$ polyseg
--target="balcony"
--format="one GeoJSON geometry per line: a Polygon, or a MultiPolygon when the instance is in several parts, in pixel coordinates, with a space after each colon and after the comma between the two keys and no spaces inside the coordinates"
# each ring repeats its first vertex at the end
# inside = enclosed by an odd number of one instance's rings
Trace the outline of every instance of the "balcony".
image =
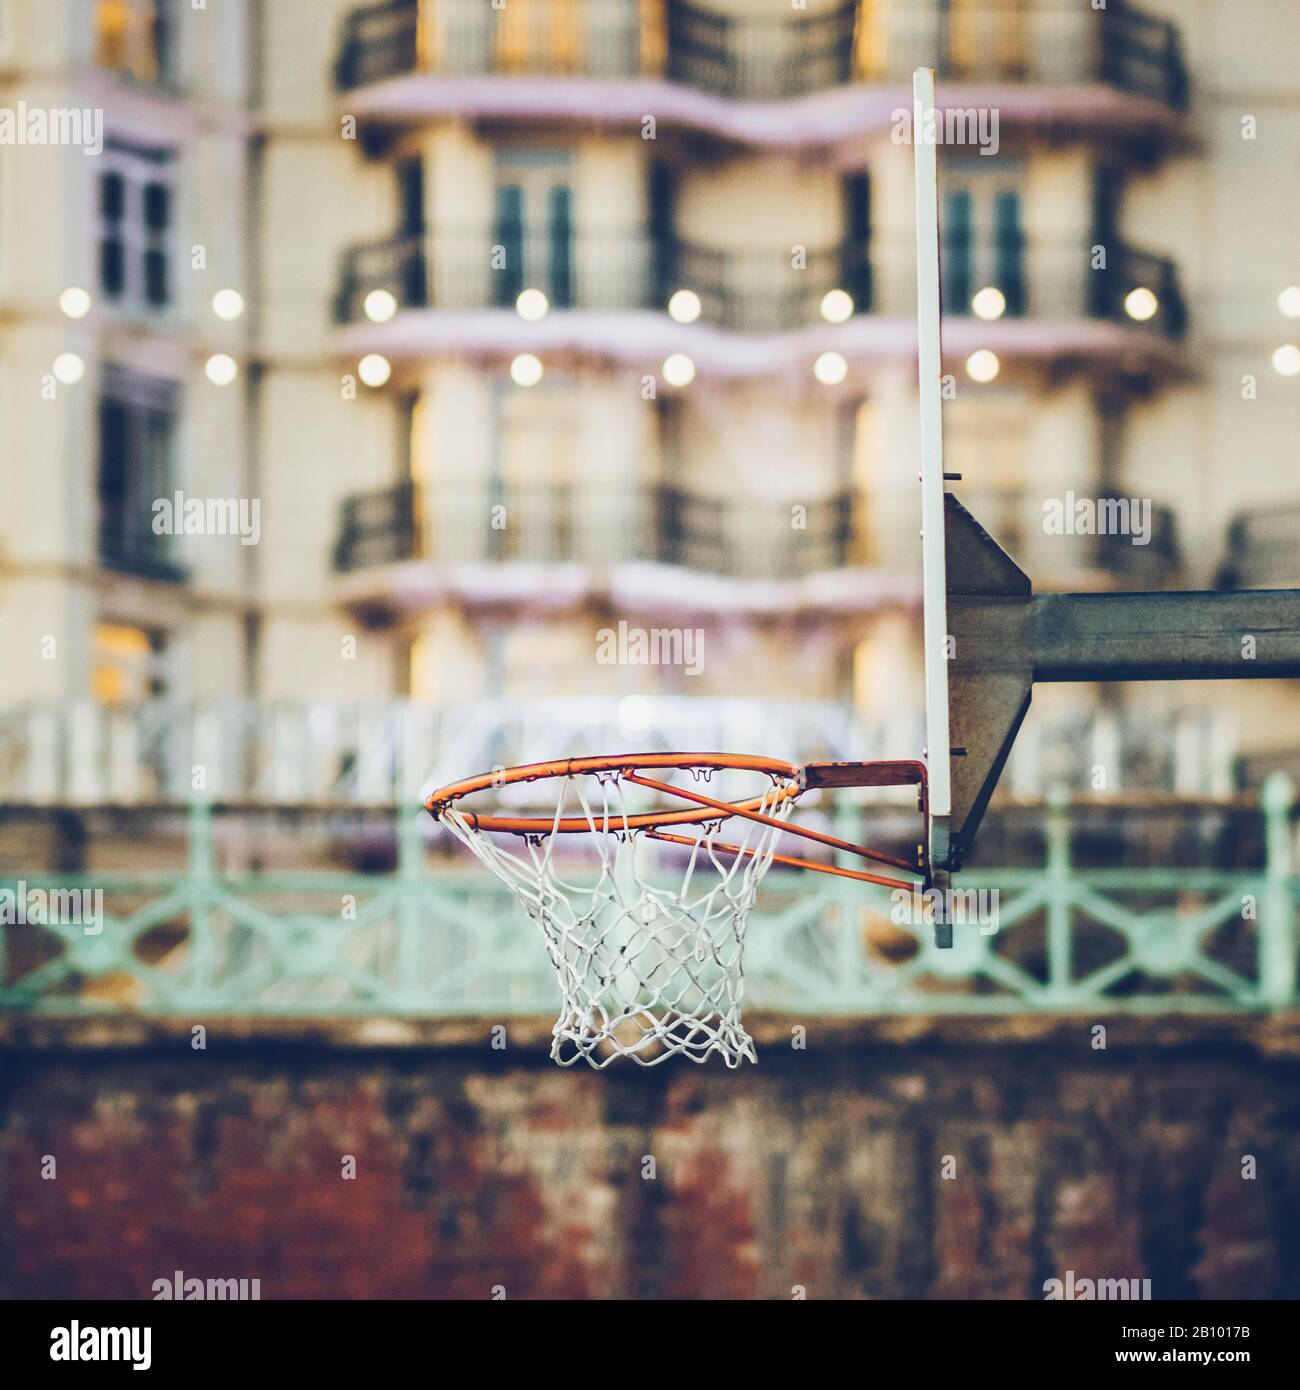
{"type": "Polygon", "coordinates": [[[959,247],[947,244],[942,259],[943,313],[951,319],[973,315],[973,296],[985,286],[1000,290],[1005,300],[1004,319],[1055,321],[1084,318],[1149,332],[1173,341],[1181,340],[1187,332],[1187,311],[1176,264],[1172,261],[1100,234],[1096,240],[1108,248],[1105,269],[1091,269],[1089,248],[1082,244],[1029,242],[1019,238],[1003,238],[959,247]],[[993,267],[982,274],[979,266],[993,267]]]}
{"type": "Polygon", "coordinates": [[[854,79],[854,37],[858,5],[851,0],[823,13],[726,15],[710,11],[707,7],[669,0],[663,7],[666,43],[663,73],[669,82],[739,101],[785,101],[846,84],[854,79]]]}
{"type": "Polygon", "coordinates": [[[478,233],[442,231],[421,236],[395,236],[351,246],[343,252],[334,307],[335,320],[342,325],[365,317],[367,297],[376,290],[391,294],[399,310],[434,309],[459,312],[513,308],[518,293],[530,285],[545,291],[553,309],[595,312],[661,308],[666,301],[667,269],[651,240],[635,232],[582,232],[571,237],[535,237],[498,227],[478,233]],[[507,246],[507,268],[492,270],[492,248],[497,245],[507,246]],[[536,271],[526,281],[526,266],[536,271]]]}
{"type": "Polygon", "coordinates": [[[512,308],[520,291],[530,286],[544,290],[553,310],[594,312],[663,311],[676,288],[689,287],[700,296],[702,323],[740,332],[776,332],[821,322],[819,307],[826,292],[839,287],[851,293],[858,314],[871,309],[871,265],[864,247],[850,242],[806,250],[803,269],[793,270],[788,245],[765,250],[722,250],[675,238],[656,242],[636,232],[582,233],[570,238],[531,237],[494,230],[490,233],[442,232],[420,236],[396,236],[354,245],[343,252],[334,307],[335,321],[344,325],[365,319],[368,296],[378,290],[392,296],[399,310],[428,309],[465,312],[512,308]],[[491,270],[491,248],[499,243],[508,247],[507,269],[491,270]]]}
{"type": "MultiPolygon", "coordinates": [[[[490,268],[501,229],[397,236],[350,246],[342,254],[334,305],[339,353],[381,352],[395,361],[445,352],[578,351],[654,371],[669,352],[687,351],[701,374],[735,377],[786,371],[793,361],[833,348],[854,363],[912,358],[916,352],[914,252],[910,244],[844,242],[807,249],[802,268],[792,266],[789,246],[726,250],[671,237],[656,241],[639,232],[579,232],[567,239],[516,237],[506,271],[490,268]],[[544,290],[552,309],[541,322],[526,323],[511,308],[525,286],[544,290]],[[701,304],[698,323],[674,324],[664,311],[674,290],[693,289],[701,304]],[[839,288],[850,294],[854,311],[846,324],[826,323],[820,308],[828,290],[839,288]],[[372,294],[392,316],[375,323],[372,294]]],[[[944,255],[945,347],[957,363],[977,347],[991,347],[1007,360],[1090,365],[1100,371],[1177,374],[1186,368],[1180,343],[1187,331],[1187,312],[1175,262],[1111,240],[1106,270],[1092,270],[1089,238],[1075,242],[948,245],[944,255]],[[974,293],[988,287],[1000,289],[1006,303],[996,323],[973,317],[974,293]]]]}
{"type": "Polygon", "coordinates": [[[1282,587],[1300,587],[1300,503],[1291,502],[1267,509],[1239,514],[1231,522],[1227,536],[1227,554],[1220,572],[1219,587],[1234,589],[1252,589],[1282,587]]]}
{"type": "MultiPolygon", "coordinates": [[[[380,620],[452,597],[464,602],[574,605],[596,595],[706,611],[748,608],[761,612],[861,612],[880,604],[915,601],[919,576],[917,497],[909,490],[870,494],[845,489],[811,501],[789,502],[708,496],[667,485],[594,489],[589,485],[537,484],[439,489],[422,502],[418,489],[406,484],[344,498],[333,557],[342,601],[380,620]],[[689,585],[673,579],[671,571],[690,572],[689,585]],[[550,568],[543,581],[536,567],[550,568]]],[[[1049,534],[1044,524],[1043,499],[1028,490],[961,487],[958,494],[978,519],[1034,577],[1039,588],[1158,588],[1177,583],[1182,570],[1174,516],[1169,507],[1153,506],[1149,540],[1135,545],[1131,534],[1049,534]]]]}
{"type": "MultiPolygon", "coordinates": [[[[1028,490],[973,488],[960,483],[954,490],[967,508],[1031,577],[1039,590],[1088,589],[1146,590],[1177,586],[1182,576],[1183,566],[1174,511],[1168,506],[1152,504],[1149,538],[1139,545],[1131,532],[1108,531],[1102,534],[1049,532],[1044,522],[1045,497],[1028,490]]],[[[1083,487],[1077,495],[1097,505],[1099,515],[1108,501],[1124,501],[1109,490],[1093,490],[1083,487]]]]}
{"type": "Polygon", "coordinates": [[[652,76],[735,99],[780,101],[851,81],[856,0],[848,0],[825,14],[722,15],[678,0],[640,5],[634,0],[581,0],[569,7],[535,0],[512,0],[510,14],[474,0],[442,0],[427,22],[420,19],[418,0],[391,0],[357,9],[347,16],[335,76],[340,90],[351,90],[419,69],[447,77],[530,76],[623,80],[652,76]]]}
{"type": "Polygon", "coordinates": [[[133,577],[173,583],[185,583],[189,576],[188,569],[174,558],[175,542],[173,536],[155,534],[150,527],[127,522],[126,512],[120,508],[106,505],[101,514],[98,551],[99,563],[105,568],[133,577]]]}
{"type": "Polygon", "coordinates": [[[356,495],[343,500],[333,562],[342,575],[417,560],[440,566],[573,564],[591,567],[648,562],[743,579],[801,577],[855,563],[854,498],[846,492],[806,504],[800,529],[791,528],[791,505],[751,503],[740,506],[726,499],[700,496],[666,484],[593,495],[589,487],[531,484],[473,491],[438,489],[433,522],[423,521],[417,489],[407,482],[392,488],[356,495]],[[486,520],[493,507],[507,520],[502,529],[493,529],[486,520]]]}
{"type": "Polygon", "coordinates": [[[399,563],[416,557],[419,549],[419,530],[416,519],[416,489],[413,483],[404,483],[391,488],[350,496],[343,501],[338,535],[333,554],[333,567],[339,573],[399,563]]]}
{"type": "Polygon", "coordinates": [[[1173,340],[1181,340],[1187,332],[1188,315],[1176,264],[1170,259],[1120,243],[1112,247],[1107,270],[1092,272],[1089,312],[1095,317],[1126,325],[1137,324],[1173,340]],[[1154,312],[1145,319],[1139,318],[1131,305],[1134,291],[1149,290],[1154,298],[1154,312]]]}
{"type": "Polygon", "coordinates": [[[498,10],[478,0],[446,0],[422,7],[416,0],[388,0],[351,11],[343,25],[335,78],[352,111],[399,125],[437,115],[637,123],[649,109],[660,119],[732,140],[780,146],[828,144],[888,127],[901,98],[906,106],[913,67],[935,66],[947,105],[997,106],[1002,122],[1041,132],[1093,128],[1148,141],[1177,135],[1190,94],[1178,26],[1115,0],[1103,11],[1061,0],[988,0],[954,9],[933,0],[891,0],[860,7],[852,0],[809,14],[775,3],[763,13],[727,14],[687,0],[584,0],[565,5],[518,0],[498,10]]]}

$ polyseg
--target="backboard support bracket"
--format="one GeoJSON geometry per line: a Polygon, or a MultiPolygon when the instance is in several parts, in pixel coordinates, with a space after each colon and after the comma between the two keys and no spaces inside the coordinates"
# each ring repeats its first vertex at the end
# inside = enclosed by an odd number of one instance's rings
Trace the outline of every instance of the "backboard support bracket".
{"type": "Polygon", "coordinates": [[[961,868],[1030,703],[1034,684],[1044,682],[1300,678],[1300,590],[1034,594],[1028,578],[951,493],[946,497],[947,555],[948,676],[952,743],[962,752],[950,752],[951,814],[943,842],[931,841],[931,861],[936,871],[951,873],[961,868]],[[1242,638],[1248,634],[1254,639],[1248,660],[1242,638]]]}
{"type": "Polygon", "coordinates": [[[960,479],[943,468],[941,294],[937,167],[934,71],[919,67],[913,74],[913,135],[916,207],[917,326],[926,745],[929,821],[927,864],[930,886],[936,890],[936,945],[953,945],[946,890],[965,860],[1029,706],[1035,682],[1300,678],[1300,590],[1035,594],[1029,578],[944,486],[960,479]],[[1243,638],[1254,638],[1249,660],[1243,638]]]}

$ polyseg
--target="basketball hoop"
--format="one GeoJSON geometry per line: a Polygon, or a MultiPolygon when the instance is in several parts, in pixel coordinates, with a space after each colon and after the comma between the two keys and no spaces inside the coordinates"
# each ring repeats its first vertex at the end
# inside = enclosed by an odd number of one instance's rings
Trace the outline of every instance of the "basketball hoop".
{"type": "Polygon", "coordinates": [[[566,759],[497,770],[440,788],[427,799],[426,808],[504,882],[542,931],[564,1002],[553,1032],[552,1059],[567,1067],[582,1057],[597,1069],[622,1055],[649,1067],[678,1054],[700,1063],[717,1051],[730,1068],[757,1057],[741,1019],[744,931],[759,885],[773,863],[910,891],[917,881],[779,854],[775,848],[782,833],[798,835],[832,850],[925,876],[924,847],[911,860],[870,849],[788,821],[798,799],[806,790],[831,787],[916,785],[925,812],[925,766],[919,761],[813,764],[802,767],[772,758],[713,753],[655,753],[566,759]],[[559,783],[554,811],[548,815],[483,814],[460,805],[474,795],[550,781],[559,783]],[[717,773],[731,781],[748,774],[747,794],[721,799],[699,789],[717,773]],[[596,857],[584,863],[560,847],[565,836],[587,835],[596,857]],[[647,794],[688,804],[641,809],[647,794]],[[742,823],[725,844],[719,837],[724,821],[742,823]],[[689,787],[661,780],[675,772],[689,774],[689,787]],[[677,848],[656,855],[649,841],[677,848]],[[506,835],[523,842],[513,848],[500,840],[506,835]]]}

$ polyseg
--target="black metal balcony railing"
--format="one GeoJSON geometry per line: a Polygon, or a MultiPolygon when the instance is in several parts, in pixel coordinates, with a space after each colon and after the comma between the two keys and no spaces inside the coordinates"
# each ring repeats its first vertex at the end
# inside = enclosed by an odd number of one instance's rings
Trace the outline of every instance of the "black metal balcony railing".
{"type": "Polygon", "coordinates": [[[381,0],[381,3],[366,5],[350,12],[345,18],[342,43],[335,65],[335,81],[340,90],[349,90],[415,70],[419,55],[419,23],[418,0],[381,0]]]}
{"type": "Polygon", "coordinates": [[[389,488],[348,496],[342,503],[339,531],[333,554],[334,569],[338,572],[347,572],[395,563],[415,558],[419,552],[415,486],[409,481],[389,488]]]}
{"type": "Polygon", "coordinates": [[[355,321],[362,317],[367,296],[376,290],[392,294],[399,308],[408,309],[428,307],[427,258],[423,236],[398,235],[350,246],[342,254],[338,287],[334,303],[334,320],[340,324],[355,321]]]}
{"type": "Polygon", "coordinates": [[[852,564],[857,497],[847,490],[804,505],[800,528],[792,526],[792,509],[788,504],[748,502],[742,506],[730,499],[700,496],[675,487],[656,488],[652,551],[643,558],[703,573],[715,573],[741,578],[799,577],[852,564]]]}
{"type": "Polygon", "coordinates": [[[1300,585],[1300,502],[1289,502],[1267,509],[1239,514],[1230,523],[1227,535],[1227,554],[1219,576],[1219,587],[1238,589],[1281,587],[1300,585]]]}
{"type": "MultiPolygon", "coordinates": [[[[1097,509],[1086,530],[1065,507],[1067,493],[1045,497],[1028,488],[978,486],[969,479],[956,490],[963,504],[1034,580],[1045,586],[1093,586],[1101,577],[1125,589],[1151,589],[1177,585],[1182,573],[1182,557],[1174,509],[1153,501],[1149,518],[1133,509],[1142,507],[1145,499],[1085,485],[1068,490],[1074,495],[1072,506],[1084,500],[1097,509]],[[1149,522],[1149,534],[1139,543],[1141,526],[1149,522]]],[[[855,531],[849,553],[866,556],[869,563],[881,556],[885,545],[892,545],[894,554],[903,550],[877,529],[871,546],[855,531]]],[[[891,513],[900,527],[912,522],[917,504],[915,499],[903,499],[903,506],[891,513]]],[[[859,499],[860,515],[869,520],[872,503],[859,499]]]]}
{"type": "Polygon", "coordinates": [[[688,287],[700,296],[702,321],[738,331],[775,332],[820,321],[820,306],[827,292],[842,288],[852,296],[855,313],[867,313],[872,309],[872,268],[867,246],[858,243],[806,248],[796,258],[788,245],[774,250],[724,250],[675,239],[657,257],[661,278],[658,303],[663,304],[675,288],[688,287]]]}
{"type": "Polygon", "coordinates": [[[944,315],[959,317],[974,313],[974,296],[985,287],[1000,289],[1005,299],[1005,318],[1071,319],[1080,317],[1113,321],[1127,327],[1145,329],[1177,341],[1187,333],[1187,310],[1175,261],[1146,252],[1098,234],[1093,240],[1107,250],[1106,267],[1093,268],[1091,245],[1063,243],[1055,246],[1040,245],[1016,234],[957,245],[945,238],[941,262],[944,315]],[[1147,290],[1154,299],[1130,294],[1147,290]]]}
{"type": "Polygon", "coordinates": [[[731,97],[755,100],[790,98],[845,83],[851,79],[857,0],[846,0],[830,13],[728,16],[677,0],[644,9],[632,0],[578,0],[577,5],[559,5],[550,0],[513,0],[509,8],[495,9],[484,0],[443,0],[436,18],[421,31],[417,0],[389,0],[353,11],[347,18],[336,68],[337,85],[346,90],[414,70],[418,66],[449,76],[520,75],[628,79],[662,72],[671,81],[731,97]]]}
{"type": "Polygon", "coordinates": [[[1099,77],[1102,82],[1122,90],[1149,97],[1179,111],[1187,109],[1190,91],[1188,74],[1178,27],[1175,23],[1153,17],[1124,4],[1112,5],[1110,15],[1103,15],[1100,26],[1099,77]]]}
{"type": "MultiPolygon", "coordinates": [[[[399,309],[433,308],[463,310],[511,307],[519,291],[529,285],[546,291],[553,308],[605,310],[664,309],[675,289],[688,288],[700,295],[702,321],[742,332],[774,332],[819,322],[821,302],[829,289],[842,288],[852,296],[855,313],[878,312],[910,317],[914,311],[911,248],[900,246],[875,254],[858,242],[806,249],[797,264],[788,245],[767,251],[723,250],[672,238],[654,242],[639,233],[581,234],[563,242],[506,236],[507,267],[492,269],[492,250],[502,230],[489,234],[451,233],[393,237],[352,246],[343,253],[334,310],[337,323],[355,322],[364,316],[367,296],[377,289],[392,295],[399,309]],[[892,267],[893,292],[882,292],[882,265],[892,267]]],[[[1042,249],[1017,238],[995,245],[946,246],[943,259],[945,315],[971,314],[973,293],[989,285],[1003,291],[1006,318],[1099,318],[1177,339],[1186,332],[1187,314],[1175,262],[1116,242],[1108,246],[1107,269],[1093,270],[1089,246],[1078,244],[1042,249]],[[1136,289],[1149,289],[1155,300],[1132,305],[1128,296],[1136,289]]]]}
{"type": "Polygon", "coordinates": [[[173,536],[155,534],[150,526],[129,521],[125,510],[101,503],[98,543],[99,563],[106,568],[138,577],[180,583],[188,580],[189,570],[174,558],[175,544],[173,536]]]}
{"type": "Polygon", "coordinates": [[[725,15],[676,0],[669,0],[664,9],[666,36],[666,77],[671,81],[733,99],[782,100],[849,83],[853,75],[853,42],[858,2],[851,0],[823,14],[753,15],[725,15]]]}
{"type": "Polygon", "coordinates": [[[1187,311],[1175,261],[1122,244],[1108,246],[1107,268],[1089,271],[1091,291],[1089,309],[1093,316],[1131,325],[1136,323],[1162,333],[1166,338],[1181,339],[1187,330],[1187,311]],[[1129,295],[1140,289],[1149,290],[1155,297],[1155,312],[1145,320],[1135,318],[1134,309],[1145,312],[1141,305],[1130,305],[1129,295]]]}
{"type": "Polygon", "coordinates": [[[377,289],[391,294],[400,308],[482,309],[512,307],[519,292],[528,287],[544,290],[553,308],[624,309],[664,307],[665,266],[650,240],[637,234],[584,233],[566,239],[525,235],[499,227],[486,234],[403,235],[354,245],[343,252],[333,314],[338,323],[354,322],[365,315],[367,297],[377,289]],[[494,269],[494,250],[498,245],[506,248],[505,265],[494,269]]]}
{"type": "Polygon", "coordinates": [[[871,266],[865,248],[853,244],[805,249],[796,265],[789,246],[766,251],[724,251],[677,240],[655,243],[637,234],[583,234],[570,239],[515,237],[496,228],[490,236],[444,233],[433,236],[402,236],[355,245],[344,252],[333,313],[340,324],[363,317],[367,296],[377,289],[391,294],[400,308],[482,309],[512,307],[519,292],[527,286],[545,291],[553,309],[664,309],[674,290],[688,286],[700,296],[704,321],[746,331],[773,331],[817,321],[821,300],[830,289],[844,288],[852,295],[857,313],[871,308],[871,266]],[[506,266],[493,270],[492,246],[506,245],[506,266]]]}
{"type": "Polygon", "coordinates": [[[1174,22],[1153,17],[1120,0],[1087,14],[1084,7],[1059,0],[979,0],[978,4],[950,10],[937,3],[930,14],[908,12],[900,26],[879,25],[884,55],[865,58],[867,72],[901,82],[914,66],[934,66],[940,81],[968,83],[1048,83],[1065,85],[1095,82],[1184,111],[1189,103],[1189,81],[1179,30],[1174,22]]]}
{"type": "Polygon", "coordinates": [[[935,66],[942,79],[957,82],[1028,82],[1055,85],[1097,82],[1182,110],[1188,102],[1188,77],[1177,26],[1114,0],[1101,12],[1060,0],[985,0],[962,8],[913,7],[901,0],[865,8],[850,0],[822,13],[724,14],[688,0],[579,0],[562,6],[550,0],[515,0],[497,10],[482,0],[443,0],[422,19],[418,0],[385,0],[353,10],[345,20],[336,68],[336,83],[346,90],[417,70],[448,76],[575,76],[612,79],[652,76],[733,99],[783,101],[856,81],[904,84],[915,65],[935,66]]]}
{"type": "Polygon", "coordinates": [[[344,499],[333,559],[336,572],[346,573],[423,557],[443,563],[575,562],[598,563],[649,561],[741,577],[800,575],[839,567],[852,562],[856,498],[845,491],[805,505],[799,527],[793,526],[791,506],[751,503],[742,508],[727,500],[696,495],[669,485],[653,486],[593,501],[586,490],[565,484],[497,487],[472,494],[439,491],[434,504],[437,519],[426,530],[420,525],[418,497],[409,482],[344,499]],[[486,522],[491,508],[501,506],[506,523],[497,530],[486,522]]]}
{"type": "MultiPolygon", "coordinates": [[[[1142,589],[1160,587],[1171,582],[1181,569],[1181,559],[1176,516],[1171,507],[1153,503],[1151,510],[1151,535],[1144,545],[1135,545],[1133,533],[1108,532],[1095,537],[1096,555],[1095,568],[1129,587],[1142,589]]],[[[1101,504],[1124,501],[1118,492],[1103,492],[1098,499],[1101,504]]]]}
{"type": "MultiPolygon", "coordinates": [[[[645,561],[738,578],[796,578],[846,567],[867,567],[900,572],[919,569],[919,551],[914,543],[916,497],[843,489],[795,508],[792,504],[707,496],[668,484],[612,490],[603,496],[571,484],[486,485],[476,492],[440,488],[429,499],[430,516],[422,518],[418,497],[409,483],[344,500],[333,565],[341,574],[419,558],[442,564],[512,562],[601,565],[645,561]],[[499,530],[488,519],[505,520],[499,530]]],[[[1095,570],[1129,586],[1154,587],[1173,581],[1181,565],[1174,515],[1168,507],[1153,506],[1153,533],[1147,545],[1134,545],[1131,534],[1061,537],[1045,533],[1041,504],[1019,489],[965,490],[964,497],[984,525],[1046,581],[1095,570]]]]}

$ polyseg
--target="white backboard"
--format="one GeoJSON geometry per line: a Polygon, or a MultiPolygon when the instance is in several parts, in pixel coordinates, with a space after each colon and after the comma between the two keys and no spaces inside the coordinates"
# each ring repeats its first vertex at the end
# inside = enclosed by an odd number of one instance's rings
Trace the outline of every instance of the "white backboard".
{"type": "Polygon", "coordinates": [[[943,466],[941,320],[937,171],[937,146],[927,135],[938,128],[928,116],[935,104],[934,70],[921,67],[914,72],[912,132],[915,172],[917,300],[920,432],[920,460],[926,743],[930,821],[929,838],[932,863],[946,861],[951,798],[944,478],[943,466]]]}

